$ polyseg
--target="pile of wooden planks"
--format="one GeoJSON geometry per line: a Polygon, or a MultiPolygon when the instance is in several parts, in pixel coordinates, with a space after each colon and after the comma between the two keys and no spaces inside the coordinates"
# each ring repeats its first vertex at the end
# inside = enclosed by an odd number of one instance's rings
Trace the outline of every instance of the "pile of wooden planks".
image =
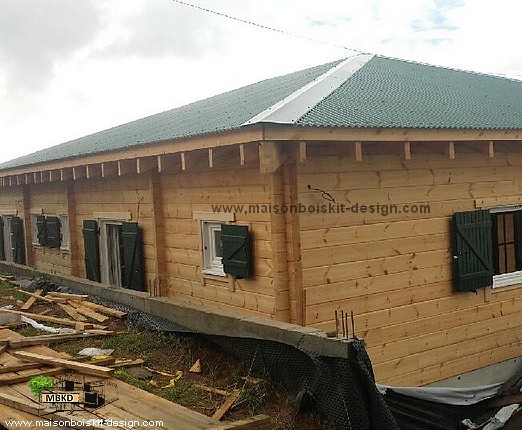
{"type": "Polygon", "coordinates": [[[0,308],[0,312],[21,315],[37,321],[45,322],[68,327],[72,327],[79,331],[94,330],[105,330],[107,327],[101,324],[108,322],[111,317],[120,318],[124,318],[127,313],[98,304],[91,302],[88,295],[75,294],[56,292],[50,292],[44,296],[43,289],[39,288],[34,293],[22,290],[17,290],[30,297],[27,300],[19,303],[19,310],[8,309],[0,308]],[[29,311],[38,301],[58,306],[69,318],[61,318],[46,314],[49,312],[39,313],[29,311]]]}

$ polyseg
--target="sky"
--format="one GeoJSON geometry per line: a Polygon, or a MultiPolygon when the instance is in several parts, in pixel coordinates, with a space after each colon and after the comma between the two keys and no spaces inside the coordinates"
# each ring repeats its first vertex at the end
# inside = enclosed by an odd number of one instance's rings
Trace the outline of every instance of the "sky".
{"type": "Polygon", "coordinates": [[[522,79],[521,25],[522,3],[515,0],[305,0],[183,0],[194,5],[258,24],[247,24],[169,0],[0,0],[0,116],[1,162],[117,125],[173,108],[258,81],[353,55],[356,50],[431,64],[522,79]],[[271,27],[282,31],[269,31],[259,26],[271,27]]]}

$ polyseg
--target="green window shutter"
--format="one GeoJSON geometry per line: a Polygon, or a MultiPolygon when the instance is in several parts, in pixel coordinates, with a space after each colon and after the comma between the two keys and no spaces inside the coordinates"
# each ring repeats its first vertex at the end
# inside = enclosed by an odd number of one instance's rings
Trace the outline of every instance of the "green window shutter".
{"type": "Polygon", "coordinates": [[[476,289],[493,285],[492,234],[492,225],[491,216],[489,210],[479,210],[470,212],[454,213],[452,220],[453,275],[453,283],[455,291],[476,291],[476,289]]]}
{"type": "Polygon", "coordinates": [[[46,245],[51,248],[59,248],[61,244],[60,226],[60,222],[58,217],[47,217],[45,220],[45,226],[47,235],[46,240],[46,245]]]}
{"type": "Polygon", "coordinates": [[[25,264],[25,246],[24,237],[23,220],[17,216],[13,216],[10,221],[11,233],[11,240],[12,248],[13,262],[20,264],[25,264]]]}
{"type": "Polygon", "coordinates": [[[5,261],[4,236],[4,222],[3,217],[0,216],[0,261],[5,261]]]}
{"type": "Polygon", "coordinates": [[[137,223],[135,222],[123,222],[122,227],[123,255],[123,273],[124,277],[123,282],[124,287],[140,291],[145,291],[144,278],[143,249],[142,232],[137,223]]]}
{"type": "Polygon", "coordinates": [[[44,246],[48,245],[47,244],[47,233],[46,220],[45,216],[41,215],[38,215],[37,218],[36,222],[37,226],[37,237],[39,245],[44,246]]]}
{"type": "Polygon", "coordinates": [[[98,229],[97,222],[93,220],[83,220],[83,229],[82,229],[84,241],[85,261],[86,275],[87,279],[99,282],[101,281],[100,266],[99,246],[98,229]]]}
{"type": "Polygon", "coordinates": [[[223,246],[223,255],[222,260],[224,272],[239,279],[251,277],[253,273],[252,266],[252,237],[247,226],[242,226],[221,224],[221,235],[223,246]]]}

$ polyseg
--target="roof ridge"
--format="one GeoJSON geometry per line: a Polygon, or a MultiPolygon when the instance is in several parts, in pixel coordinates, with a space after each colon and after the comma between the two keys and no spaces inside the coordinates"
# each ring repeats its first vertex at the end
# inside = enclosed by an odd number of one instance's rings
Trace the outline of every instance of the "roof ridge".
{"type": "Polygon", "coordinates": [[[366,54],[358,54],[349,57],[331,68],[321,75],[303,86],[242,124],[244,126],[262,122],[294,124],[304,115],[338,88],[348,79],[374,57],[374,55],[366,54]]]}

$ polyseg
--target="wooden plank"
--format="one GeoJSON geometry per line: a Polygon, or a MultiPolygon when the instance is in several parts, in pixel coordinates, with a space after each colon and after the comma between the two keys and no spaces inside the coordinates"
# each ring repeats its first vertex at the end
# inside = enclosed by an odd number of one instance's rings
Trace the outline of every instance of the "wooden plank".
{"type": "Polygon", "coordinates": [[[239,146],[240,164],[241,166],[245,165],[245,149],[244,144],[240,144],[239,146]]]}
{"type": "Polygon", "coordinates": [[[27,301],[25,303],[20,309],[23,311],[29,310],[31,306],[35,303],[38,297],[42,295],[43,291],[42,289],[36,289],[33,296],[32,294],[27,301]]]}
{"type": "Polygon", "coordinates": [[[88,320],[87,319],[76,311],[71,305],[66,304],[62,303],[58,303],[58,306],[63,310],[71,317],[75,320],[84,322],[88,320]]]}
{"type": "Polygon", "coordinates": [[[82,306],[83,302],[79,302],[71,301],[69,303],[74,307],[77,312],[92,319],[96,320],[100,322],[105,322],[109,320],[109,317],[105,315],[100,314],[93,310],[82,306]]]}
{"type": "Polygon", "coordinates": [[[180,155],[181,166],[181,170],[184,171],[186,170],[186,159],[185,152],[181,152],[180,155]]]}
{"type": "Polygon", "coordinates": [[[38,294],[29,292],[21,289],[17,289],[17,291],[30,296],[34,298],[37,300],[44,301],[50,303],[55,303],[55,302],[60,303],[64,303],[68,300],[61,298],[57,297],[55,298],[49,297],[45,297],[38,294]]]}
{"type": "Polygon", "coordinates": [[[50,292],[49,291],[48,296],[58,297],[66,299],[76,300],[81,301],[88,300],[89,296],[85,294],[76,294],[57,292],[50,292]]]}
{"type": "Polygon", "coordinates": [[[404,143],[404,159],[407,160],[411,160],[411,142],[407,141],[405,142],[404,143]]]}
{"type": "Polygon", "coordinates": [[[200,389],[200,390],[224,396],[228,396],[231,394],[230,392],[225,390],[219,389],[213,387],[209,387],[204,385],[198,384],[193,384],[194,387],[200,389]]]}
{"type": "Polygon", "coordinates": [[[273,426],[270,417],[266,415],[260,415],[251,417],[241,420],[224,424],[209,428],[208,430],[272,430],[273,426]]]}
{"type": "Polygon", "coordinates": [[[208,158],[209,168],[213,168],[214,166],[213,148],[209,148],[208,151],[208,158]]]}
{"type": "MultiPolygon", "coordinates": [[[[0,313],[7,313],[19,315],[23,315],[29,318],[39,321],[43,321],[53,323],[58,325],[62,325],[72,327],[77,327],[78,322],[67,319],[37,314],[0,308],[0,313]]],[[[94,324],[93,323],[92,328],[100,329],[104,329],[107,327],[103,326],[94,324]]]]}
{"type": "Polygon", "coordinates": [[[24,364],[8,365],[0,366],[0,374],[8,373],[12,373],[22,371],[45,367],[40,363],[22,363],[24,364]]]}
{"type": "Polygon", "coordinates": [[[33,372],[20,375],[11,376],[3,378],[0,378],[0,386],[13,385],[24,382],[28,381],[36,376],[51,376],[63,373],[67,370],[62,367],[53,367],[49,369],[42,369],[40,368],[33,372]]]}
{"type": "Polygon", "coordinates": [[[237,399],[239,399],[241,392],[240,390],[234,390],[230,395],[220,407],[213,415],[212,418],[216,420],[220,421],[232,406],[237,399]]]}
{"type": "Polygon", "coordinates": [[[86,363],[81,363],[65,359],[24,351],[14,351],[10,354],[25,361],[36,362],[54,366],[60,366],[69,369],[75,370],[79,372],[95,376],[109,377],[113,371],[113,369],[106,367],[93,365],[86,363]]]}
{"type": "Polygon", "coordinates": [[[8,339],[8,344],[10,349],[15,349],[27,347],[27,346],[42,345],[59,342],[66,341],[74,339],[81,339],[96,336],[96,334],[72,333],[68,334],[55,334],[35,336],[26,337],[24,338],[8,339]]]}
{"type": "Polygon", "coordinates": [[[123,318],[128,314],[125,312],[117,310],[98,304],[88,301],[82,301],[82,306],[85,307],[98,311],[105,314],[119,318],[123,318]]]}
{"type": "Polygon", "coordinates": [[[355,158],[357,162],[361,162],[363,159],[363,155],[362,142],[360,141],[356,141],[355,143],[354,141],[355,153],[355,158]]]}

